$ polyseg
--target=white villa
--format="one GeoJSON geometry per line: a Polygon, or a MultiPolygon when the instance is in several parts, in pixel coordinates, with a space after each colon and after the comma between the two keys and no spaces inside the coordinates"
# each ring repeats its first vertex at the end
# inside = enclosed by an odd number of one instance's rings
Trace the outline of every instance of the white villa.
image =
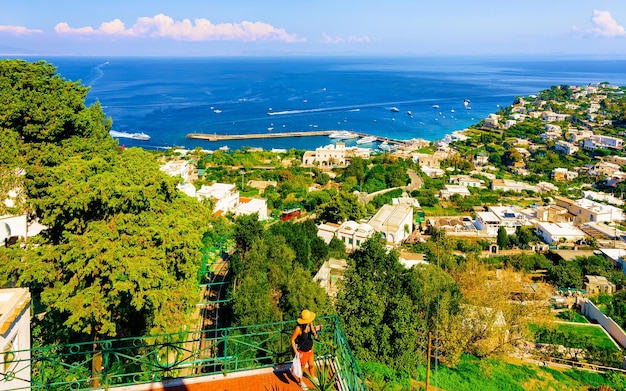
{"type": "Polygon", "coordinates": [[[346,221],[341,224],[327,223],[319,224],[317,233],[328,245],[333,237],[336,237],[344,243],[347,251],[352,251],[360,247],[363,242],[373,235],[375,231],[369,224],[363,223],[360,224],[354,221],[346,221]]]}
{"type": "Polygon", "coordinates": [[[240,197],[237,205],[235,211],[235,216],[246,215],[257,213],[259,220],[268,220],[268,213],[267,200],[263,199],[256,198],[240,197]]]}
{"type": "Polygon", "coordinates": [[[371,148],[351,147],[346,147],[344,142],[338,142],[334,145],[332,144],[317,148],[315,151],[305,151],[305,152],[302,158],[302,164],[307,167],[311,166],[330,167],[343,167],[349,165],[352,157],[361,157],[367,160],[370,156],[371,152],[371,148]]]}
{"type": "Polygon", "coordinates": [[[585,235],[581,230],[577,228],[571,223],[554,223],[537,221],[536,224],[536,234],[545,242],[549,244],[557,243],[563,240],[569,242],[574,242],[578,240],[584,239],[585,235]]]}
{"type": "Polygon", "coordinates": [[[188,161],[184,160],[172,160],[160,166],[160,170],[171,176],[178,176],[182,177],[185,182],[189,181],[194,169],[194,168],[188,161]]]}
{"type": "Polygon", "coordinates": [[[213,211],[215,213],[224,213],[235,210],[239,201],[239,192],[234,184],[215,183],[209,186],[204,185],[196,192],[196,196],[199,200],[210,199],[214,201],[215,205],[213,211]]]}
{"type": "Polygon", "coordinates": [[[380,232],[386,240],[388,244],[397,245],[406,240],[413,231],[413,208],[407,205],[392,205],[384,204],[370,220],[369,224],[376,232],[380,232]]]}

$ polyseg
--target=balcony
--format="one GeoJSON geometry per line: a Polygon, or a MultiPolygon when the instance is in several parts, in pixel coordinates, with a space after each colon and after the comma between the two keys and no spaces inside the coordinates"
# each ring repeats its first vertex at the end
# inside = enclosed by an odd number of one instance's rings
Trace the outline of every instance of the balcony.
{"type": "MultiPolygon", "coordinates": [[[[200,332],[178,333],[145,337],[127,338],[38,348],[15,352],[18,371],[0,374],[0,390],[120,390],[128,391],[151,390],[198,390],[203,389],[256,390],[290,390],[299,388],[288,370],[292,354],[290,339],[295,323],[291,321],[229,328],[205,330],[200,332]],[[25,379],[29,373],[31,378],[30,387],[11,388],[11,379],[25,379]]],[[[335,389],[343,391],[356,391],[367,390],[363,377],[351,351],[337,316],[317,317],[316,324],[323,326],[314,347],[317,363],[336,375],[335,389]]]]}

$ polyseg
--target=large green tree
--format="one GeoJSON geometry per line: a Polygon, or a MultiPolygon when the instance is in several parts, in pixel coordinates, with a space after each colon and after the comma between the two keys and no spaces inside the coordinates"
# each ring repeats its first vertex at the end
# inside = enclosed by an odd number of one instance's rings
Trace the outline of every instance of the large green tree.
{"type": "Polygon", "coordinates": [[[63,79],[52,65],[44,62],[31,63],[19,60],[2,60],[0,64],[0,129],[12,153],[5,155],[8,167],[22,169],[21,190],[26,201],[22,210],[48,227],[39,237],[31,239],[22,246],[0,250],[0,278],[5,282],[30,287],[36,300],[44,306],[47,320],[53,320],[74,333],[73,338],[96,339],[121,333],[134,334],[180,330],[197,300],[197,276],[202,236],[207,227],[203,217],[209,213],[204,207],[176,190],[176,181],[160,172],[153,154],[137,149],[121,150],[109,134],[111,123],[97,102],[88,108],[84,103],[89,88],[63,79]]]}
{"type": "Polygon", "coordinates": [[[430,332],[451,342],[448,349],[449,361],[453,362],[459,356],[460,351],[452,349],[461,333],[453,329],[460,324],[459,313],[461,295],[456,283],[438,265],[417,266],[407,270],[400,263],[396,252],[388,252],[380,235],[375,235],[350,255],[348,268],[344,277],[344,289],[338,294],[337,311],[344,325],[346,333],[358,359],[379,362],[399,370],[409,370],[415,368],[425,358],[414,353],[421,347],[425,352],[427,336],[430,332]]]}

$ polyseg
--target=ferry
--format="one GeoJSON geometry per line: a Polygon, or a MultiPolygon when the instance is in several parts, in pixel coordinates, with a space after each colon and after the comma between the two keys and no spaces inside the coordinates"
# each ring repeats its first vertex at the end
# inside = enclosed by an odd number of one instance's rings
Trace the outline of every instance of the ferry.
{"type": "Polygon", "coordinates": [[[336,131],[338,132],[334,132],[329,135],[329,138],[336,139],[351,139],[358,138],[358,134],[354,133],[355,132],[343,131],[336,131]]]}
{"type": "Polygon", "coordinates": [[[142,132],[140,133],[132,133],[130,137],[132,139],[136,140],[147,141],[151,139],[151,137],[147,134],[142,132]]]}
{"type": "Polygon", "coordinates": [[[365,136],[356,141],[356,144],[367,144],[375,142],[377,139],[377,137],[373,136],[365,136]]]}
{"type": "Polygon", "coordinates": [[[136,140],[144,141],[148,141],[152,138],[147,134],[142,132],[136,133],[121,132],[119,131],[112,130],[109,132],[112,137],[121,138],[128,138],[136,140]]]}

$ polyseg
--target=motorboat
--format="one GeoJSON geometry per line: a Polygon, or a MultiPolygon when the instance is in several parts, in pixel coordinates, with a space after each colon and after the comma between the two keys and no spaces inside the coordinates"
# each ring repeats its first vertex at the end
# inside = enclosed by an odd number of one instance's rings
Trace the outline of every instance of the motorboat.
{"type": "Polygon", "coordinates": [[[463,103],[465,107],[469,106],[470,102],[470,101],[469,99],[465,99],[463,103]]]}
{"type": "Polygon", "coordinates": [[[338,132],[334,132],[329,135],[329,138],[336,139],[351,139],[358,138],[358,134],[348,131],[336,131],[338,132]]]}
{"type": "Polygon", "coordinates": [[[390,110],[392,112],[398,112],[400,111],[397,107],[393,106],[395,107],[391,107],[390,110]]]}
{"type": "Polygon", "coordinates": [[[409,110],[408,112],[407,110],[407,115],[410,116],[412,116],[412,112],[409,110]]]}
{"type": "Polygon", "coordinates": [[[356,141],[357,144],[367,144],[375,142],[377,139],[377,137],[373,136],[365,136],[356,141]]]}
{"type": "Polygon", "coordinates": [[[438,109],[441,107],[439,105],[435,104],[431,106],[433,107],[431,108],[438,109]]]}

